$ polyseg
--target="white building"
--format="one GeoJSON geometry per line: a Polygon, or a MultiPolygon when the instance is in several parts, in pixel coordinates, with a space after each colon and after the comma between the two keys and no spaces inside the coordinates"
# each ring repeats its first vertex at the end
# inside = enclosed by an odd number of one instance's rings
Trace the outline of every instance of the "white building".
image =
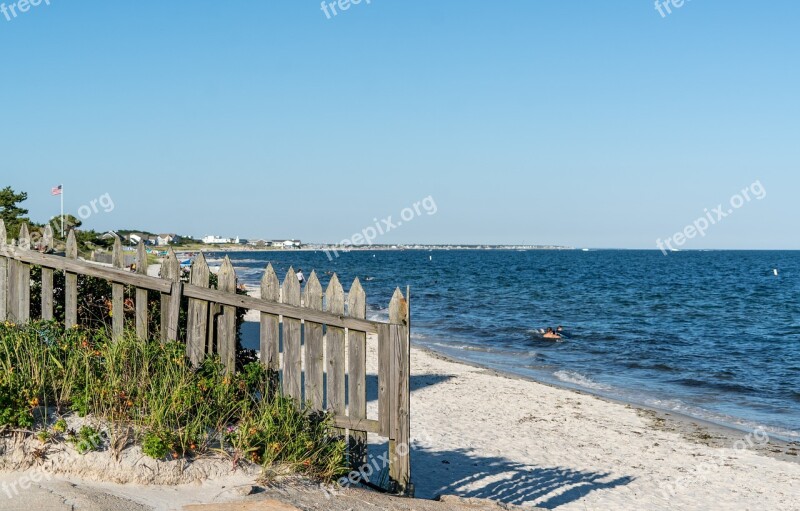
{"type": "Polygon", "coordinates": [[[229,244],[233,241],[229,238],[221,238],[213,235],[209,235],[202,238],[202,242],[205,244],[229,244]]]}
{"type": "Polygon", "coordinates": [[[303,245],[300,240],[274,240],[270,243],[273,247],[287,249],[295,248],[299,248],[303,245]]]}
{"type": "Polygon", "coordinates": [[[156,237],[156,244],[159,246],[166,246],[175,243],[179,241],[179,237],[174,234],[161,234],[156,237]]]}

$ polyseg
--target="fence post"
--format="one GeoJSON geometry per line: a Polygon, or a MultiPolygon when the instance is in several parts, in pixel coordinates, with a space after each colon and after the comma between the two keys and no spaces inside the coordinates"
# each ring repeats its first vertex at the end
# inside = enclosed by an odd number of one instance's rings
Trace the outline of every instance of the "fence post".
{"type": "MultiPolygon", "coordinates": [[[[348,392],[349,396],[348,413],[349,417],[357,420],[367,418],[366,384],[366,333],[352,330],[348,330],[348,392]]],[[[350,465],[356,471],[367,462],[367,432],[349,430],[349,449],[350,465]]],[[[348,294],[348,315],[353,318],[366,319],[366,295],[357,277],[352,285],[348,294]]]]}
{"type": "MultiPolygon", "coordinates": [[[[305,392],[306,400],[314,410],[322,411],[324,404],[324,359],[323,324],[306,321],[304,327],[304,339],[306,359],[305,374],[305,392]]],[[[304,308],[319,311],[323,311],[323,301],[322,288],[316,273],[312,271],[305,288],[304,308]]],[[[330,343],[330,333],[332,329],[328,328],[328,343],[330,343]]],[[[330,390],[331,382],[329,374],[328,379],[328,387],[330,390]]]]}
{"type": "MultiPolygon", "coordinates": [[[[125,317],[124,304],[124,285],[112,282],[112,337],[113,341],[117,342],[121,340],[124,334],[124,321],[125,317]]],[[[116,269],[124,269],[124,255],[121,240],[119,236],[115,236],[112,257],[112,266],[116,269]]]]}
{"type": "MultiPolygon", "coordinates": [[[[53,269],[42,266],[41,271],[42,278],[41,289],[41,312],[43,320],[48,321],[54,319],[53,310],[53,302],[54,290],[53,283],[54,273],[53,269]]],[[[46,253],[53,249],[54,243],[54,234],[51,226],[49,223],[45,226],[42,242],[42,250],[46,253]]]]}
{"type": "MultiPolygon", "coordinates": [[[[261,361],[269,371],[273,371],[276,375],[280,369],[280,359],[279,352],[280,332],[279,316],[262,312],[260,316],[261,323],[260,327],[260,345],[261,361]]],[[[272,302],[280,302],[280,284],[276,274],[271,264],[268,264],[261,282],[261,299],[272,302]]]]}
{"type": "MultiPolygon", "coordinates": [[[[346,364],[345,329],[327,326],[327,409],[332,410],[336,416],[346,415],[346,397],[345,382],[346,364]]],[[[333,274],[326,292],[328,312],[342,316],[345,312],[344,291],[337,275],[333,274]]],[[[344,435],[344,430],[338,432],[344,435]]]]}
{"type": "Polygon", "coordinates": [[[9,267],[7,235],[6,228],[3,220],[0,218],[0,321],[5,321],[8,317],[8,271],[9,267]]]}
{"type": "Polygon", "coordinates": [[[388,339],[391,352],[391,370],[392,376],[390,392],[391,401],[390,450],[390,477],[397,485],[396,491],[401,494],[407,494],[409,490],[410,475],[410,353],[408,329],[409,315],[408,304],[402,293],[398,287],[393,295],[389,309],[390,314],[389,339],[388,339]]]}
{"type": "MultiPolygon", "coordinates": [[[[233,373],[236,369],[236,308],[228,305],[224,305],[222,314],[218,319],[218,350],[222,361],[228,372],[233,373]]],[[[226,256],[218,274],[218,290],[235,294],[236,292],[236,275],[232,264],[228,256],[226,256]]]]}
{"type": "MultiPolygon", "coordinates": [[[[78,277],[76,273],[66,272],[65,275],[65,324],[66,328],[71,328],[77,326],[77,293],[78,277]]],[[[74,230],[70,230],[67,238],[66,247],[66,258],[71,259],[77,259],[78,255],[77,245],[74,230]]]]}
{"type": "MultiPolygon", "coordinates": [[[[199,366],[205,358],[208,322],[208,302],[190,298],[188,307],[187,330],[187,355],[193,365],[199,366]]],[[[201,251],[194,259],[191,270],[190,283],[195,286],[208,288],[210,283],[210,271],[204,255],[201,251]]]]}
{"type": "MultiPolygon", "coordinates": [[[[284,360],[283,389],[286,396],[296,399],[298,406],[302,406],[302,367],[301,320],[284,316],[283,320],[284,360]]],[[[291,266],[287,273],[282,286],[282,303],[299,307],[301,300],[301,293],[300,284],[293,268],[291,266]]]]}
{"type": "MultiPolygon", "coordinates": [[[[136,288],[135,295],[136,331],[137,337],[142,340],[147,340],[149,335],[148,328],[149,315],[148,308],[148,289],[136,288]]],[[[143,242],[140,240],[137,246],[136,267],[136,273],[140,275],[147,275],[148,266],[147,253],[143,242]]]]}
{"type": "MultiPolygon", "coordinates": [[[[17,318],[19,323],[27,323],[30,319],[30,300],[31,268],[29,264],[20,262],[18,264],[18,300],[17,318]]],[[[19,249],[25,251],[31,250],[31,238],[27,222],[21,225],[19,236],[19,249]]]]}
{"type": "Polygon", "coordinates": [[[162,343],[171,340],[176,340],[177,334],[178,317],[172,319],[170,302],[176,288],[175,284],[180,283],[180,265],[174,252],[170,247],[167,258],[163,262],[161,268],[161,278],[173,282],[172,293],[168,294],[164,293],[161,294],[161,321],[160,326],[162,343]],[[171,335],[173,328],[174,324],[174,333],[171,335]]]}

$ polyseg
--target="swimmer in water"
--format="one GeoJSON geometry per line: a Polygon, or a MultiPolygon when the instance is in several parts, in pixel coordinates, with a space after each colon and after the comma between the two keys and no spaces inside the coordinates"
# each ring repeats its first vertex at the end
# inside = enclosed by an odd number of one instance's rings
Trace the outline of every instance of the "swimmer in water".
{"type": "Polygon", "coordinates": [[[543,335],[544,338],[547,339],[557,340],[561,339],[561,335],[556,332],[550,327],[548,327],[546,331],[543,335]]]}

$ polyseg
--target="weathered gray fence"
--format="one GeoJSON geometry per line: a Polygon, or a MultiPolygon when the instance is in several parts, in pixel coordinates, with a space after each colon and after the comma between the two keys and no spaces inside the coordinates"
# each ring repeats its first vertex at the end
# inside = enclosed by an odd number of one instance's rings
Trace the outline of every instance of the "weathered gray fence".
{"type": "MultiPolygon", "coordinates": [[[[235,371],[236,329],[236,308],[260,311],[260,362],[280,375],[283,393],[314,409],[332,411],[337,428],[348,438],[350,460],[355,468],[367,463],[367,433],[374,433],[389,440],[389,474],[397,492],[406,494],[410,487],[409,437],[410,433],[410,318],[408,301],[398,288],[391,301],[389,323],[366,320],[366,295],[358,279],[354,281],[347,295],[335,274],[324,293],[316,274],[311,274],[303,291],[291,267],[281,283],[271,265],[267,266],[261,284],[261,299],[237,294],[236,274],[227,256],[218,274],[218,289],[209,288],[210,271],[202,252],[193,261],[189,283],[181,282],[179,261],[171,250],[161,266],[161,278],[147,276],[147,260],[144,245],[137,246],[136,273],[124,270],[122,245],[118,238],[115,242],[111,268],[79,259],[74,232],[68,234],[65,257],[50,255],[34,249],[27,226],[22,226],[18,241],[9,245],[4,224],[0,219],[0,321],[23,323],[31,320],[31,266],[42,267],[41,319],[53,320],[53,276],[55,271],[65,272],[64,308],[65,326],[70,327],[78,324],[78,275],[105,279],[112,284],[112,335],[115,340],[125,333],[125,285],[134,287],[135,331],[138,337],[147,338],[157,333],[148,331],[148,291],[160,292],[161,308],[159,339],[185,341],[188,358],[197,365],[209,354],[218,353],[229,371],[235,371]],[[376,333],[378,344],[378,418],[367,418],[367,337],[376,333]],[[178,339],[182,297],[188,298],[186,339],[178,339]]],[[[47,248],[53,245],[52,231],[46,229],[37,248],[47,248]]]]}

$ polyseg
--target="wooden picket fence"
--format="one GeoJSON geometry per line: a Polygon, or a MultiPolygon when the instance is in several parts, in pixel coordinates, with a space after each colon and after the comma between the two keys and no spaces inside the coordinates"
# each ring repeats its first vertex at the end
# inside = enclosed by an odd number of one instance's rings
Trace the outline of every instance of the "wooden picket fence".
{"type": "Polygon", "coordinates": [[[135,288],[135,331],[138,338],[149,339],[153,333],[162,341],[177,340],[185,342],[188,358],[197,365],[209,354],[218,353],[228,371],[235,371],[236,337],[236,308],[260,311],[260,344],[261,362],[279,375],[284,394],[313,409],[332,411],[336,428],[348,438],[350,462],[356,471],[367,463],[367,433],[373,433],[389,440],[389,478],[395,492],[407,495],[411,490],[409,446],[410,428],[410,313],[407,299],[398,288],[391,301],[389,323],[366,320],[366,295],[358,279],[354,281],[345,299],[344,289],[335,274],[324,293],[315,272],[310,275],[304,291],[291,268],[281,284],[271,265],[267,266],[261,285],[261,299],[236,294],[237,283],[234,269],[227,256],[219,271],[217,289],[209,288],[210,271],[202,252],[193,261],[189,284],[181,283],[179,262],[172,250],[162,265],[160,278],[147,275],[147,259],[144,245],[137,246],[136,273],[124,269],[122,244],[118,238],[115,242],[111,267],[79,260],[74,231],[68,234],[65,256],[51,255],[38,249],[53,247],[53,232],[48,225],[36,246],[32,246],[28,226],[22,225],[18,240],[8,243],[5,226],[0,219],[0,321],[27,322],[31,319],[31,266],[41,266],[41,320],[52,320],[54,305],[54,271],[65,271],[64,326],[71,327],[78,324],[78,275],[105,279],[112,284],[112,338],[119,339],[124,333],[125,286],[135,288]],[[378,334],[378,418],[367,418],[367,338],[368,334],[378,334]],[[160,292],[161,307],[160,332],[148,332],[148,291],[160,292]],[[188,298],[186,339],[178,339],[182,297],[188,298]]]}

